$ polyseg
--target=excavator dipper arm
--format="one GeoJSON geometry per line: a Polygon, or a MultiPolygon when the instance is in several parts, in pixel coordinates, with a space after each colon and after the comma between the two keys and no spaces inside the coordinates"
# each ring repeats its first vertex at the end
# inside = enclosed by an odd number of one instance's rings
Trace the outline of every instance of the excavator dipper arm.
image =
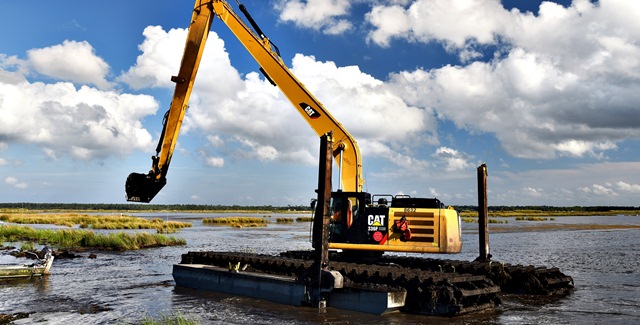
{"type": "Polygon", "coordinates": [[[165,116],[162,134],[160,138],[156,154],[152,159],[152,168],[148,174],[132,173],[128,176],[125,187],[127,199],[128,201],[149,203],[166,183],[166,175],[175,147],[191,93],[213,17],[212,3],[208,1],[196,1],[178,75],[171,78],[176,84],[169,110],[165,116]]]}
{"type": "Polygon", "coordinates": [[[133,173],[128,176],[126,187],[127,201],[150,202],[165,184],[167,171],[176,143],[203,51],[212,21],[216,17],[223,21],[258,63],[263,73],[268,80],[279,87],[286,97],[319,136],[333,131],[334,145],[338,149],[334,154],[341,172],[341,183],[343,191],[360,192],[363,186],[362,167],[360,152],[355,140],[348,132],[322,105],[291,72],[284,63],[278,52],[259,28],[241,3],[239,7],[259,35],[253,32],[232,9],[225,0],[196,0],[183,56],[178,76],[172,78],[176,85],[173,97],[156,156],[152,157],[152,170],[147,174],[133,173]]]}

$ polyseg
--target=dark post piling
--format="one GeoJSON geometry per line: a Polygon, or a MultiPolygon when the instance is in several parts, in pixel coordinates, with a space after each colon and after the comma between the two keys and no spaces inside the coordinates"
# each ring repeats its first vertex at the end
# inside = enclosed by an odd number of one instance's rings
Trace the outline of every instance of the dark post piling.
{"type": "Polygon", "coordinates": [[[485,162],[477,168],[478,195],[479,235],[479,255],[477,260],[482,261],[486,261],[490,260],[489,242],[487,222],[488,218],[487,191],[487,167],[485,162]]]}
{"type": "Polygon", "coordinates": [[[328,249],[328,240],[331,214],[330,213],[330,206],[332,182],[332,162],[333,142],[330,133],[321,136],[318,184],[318,200],[315,213],[313,234],[314,262],[312,274],[315,278],[313,281],[315,287],[313,288],[314,294],[312,298],[312,306],[320,308],[325,307],[326,303],[320,294],[322,286],[321,281],[323,271],[327,268],[329,260],[328,249]]]}

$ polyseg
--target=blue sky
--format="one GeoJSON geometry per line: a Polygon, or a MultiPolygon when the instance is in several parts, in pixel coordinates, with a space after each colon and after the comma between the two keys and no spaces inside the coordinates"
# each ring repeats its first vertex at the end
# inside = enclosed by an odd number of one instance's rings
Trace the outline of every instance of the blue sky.
{"type": "MultiPolygon", "coordinates": [[[[640,192],[640,26],[640,2],[624,0],[525,1],[471,0],[356,0],[248,0],[244,2],[267,36],[276,44],[290,69],[352,134],[359,143],[363,157],[366,190],[372,193],[436,197],[448,204],[477,204],[476,167],[485,161],[489,166],[489,205],[637,205],[640,192]]],[[[63,3],[11,1],[0,2],[0,137],[0,202],[123,203],[125,177],[131,172],[148,172],[173,88],[169,78],[177,73],[193,4],[189,1],[67,1],[63,3]]],[[[318,138],[281,94],[258,73],[258,66],[219,20],[215,19],[166,185],[153,203],[271,205],[308,204],[316,186],[318,138]]]]}

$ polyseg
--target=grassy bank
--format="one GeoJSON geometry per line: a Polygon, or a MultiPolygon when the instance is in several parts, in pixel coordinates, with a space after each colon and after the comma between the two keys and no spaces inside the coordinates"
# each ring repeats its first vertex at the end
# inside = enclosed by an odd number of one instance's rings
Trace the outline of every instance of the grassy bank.
{"type": "Polygon", "coordinates": [[[313,220],[311,217],[299,217],[295,218],[285,217],[278,217],[272,220],[271,217],[266,215],[262,217],[234,216],[230,217],[205,218],[203,221],[204,224],[213,225],[223,225],[241,228],[242,227],[265,227],[275,219],[275,223],[284,224],[298,222],[309,222],[313,220]]]}
{"type": "Polygon", "coordinates": [[[239,228],[246,227],[267,227],[267,221],[266,217],[250,217],[236,216],[234,217],[205,218],[203,220],[203,224],[207,225],[223,225],[235,227],[239,228]]]}
{"type": "MultiPolygon", "coordinates": [[[[637,215],[640,213],[636,210],[619,210],[597,211],[567,211],[561,210],[557,211],[553,210],[499,210],[495,211],[489,210],[487,216],[496,218],[503,217],[551,217],[574,216],[594,216],[637,215]]],[[[477,217],[479,212],[470,210],[460,211],[461,217],[477,217]]]]}
{"type": "Polygon", "coordinates": [[[30,241],[54,246],[63,249],[74,250],[91,249],[123,251],[162,246],[186,245],[185,239],[178,239],[160,234],[141,233],[129,234],[122,232],[106,234],[98,234],[91,230],[69,229],[36,229],[27,226],[11,225],[2,225],[0,228],[0,242],[9,241],[30,241]]]}
{"type": "MultiPolygon", "coordinates": [[[[508,223],[508,220],[502,220],[494,218],[489,218],[487,221],[487,223],[494,224],[504,224],[508,223]]],[[[467,223],[478,223],[478,218],[474,217],[462,217],[462,222],[467,223]]]]}
{"type": "Polygon", "coordinates": [[[191,223],[172,221],[164,221],[158,218],[148,219],[123,215],[119,216],[109,215],[101,216],[71,213],[58,213],[36,214],[4,214],[0,215],[0,221],[21,224],[50,224],[71,227],[77,225],[81,228],[102,229],[154,229],[159,233],[173,233],[182,228],[191,227],[191,223]]]}

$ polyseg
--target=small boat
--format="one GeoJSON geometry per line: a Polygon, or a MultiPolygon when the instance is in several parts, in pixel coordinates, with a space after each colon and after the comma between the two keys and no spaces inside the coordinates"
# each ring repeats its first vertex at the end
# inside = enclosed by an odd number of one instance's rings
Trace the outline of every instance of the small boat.
{"type": "Polygon", "coordinates": [[[29,253],[36,256],[37,260],[36,262],[30,264],[16,265],[0,265],[0,279],[17,278],[25,278],[49,274],[54,258],[51,251],[48,247],[44,247],[40,254],[44,258],[40,258],[36,253],[29,253]]]}

